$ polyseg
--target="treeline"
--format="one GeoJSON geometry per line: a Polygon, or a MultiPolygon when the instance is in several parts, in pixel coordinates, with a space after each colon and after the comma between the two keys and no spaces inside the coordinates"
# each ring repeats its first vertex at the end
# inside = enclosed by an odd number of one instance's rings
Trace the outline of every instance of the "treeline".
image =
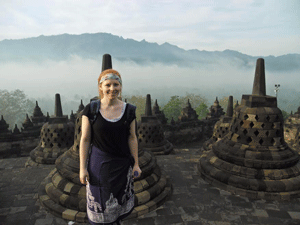
{"type": "Polygon", "coordinates": [[[16,123],[19,129],[20,128],[25,119],[27,113],[30,117],[32,115],[35,104],[33,101],[28,99],[24,92],[18,89],[17,90],[11,91],[10,92],[6,90],[0,90],[0,116],[2,115],[7,124],[9,124],[9,129],[15,128],[14,127],[16,123]]]}
{"type": "MultiPolygon", "coordinates": [[[[164,112],[165,115],[168,120],[169,123],[173,117],[175,121],[176,121],[182,110],[186,105],[189,99],[190,102],[193,109],[195,109],[199,117],[197,118],[201,119],[205,117],[208,112],[208,103],[206,99],[200,95],[190,94],[187,93],[185,96],[171,96],[170,100],[165,104],[160,104],[159,99],[157,99],[160,110],[164,112]]],[[[144,96],[124,96],[128,103],[134,104],[137,108],[136,115],[137,113],[137,120],[140,120],[141,116],[141,115],[145,114],[145,109],[146,97],[144,96]]],[[[151,99],[152,103],[152,107],[154,106],[155,100],[151,99]]]]}
{"type": "MultiPolygon", "coordinates": [[[[13,129],[16,123],[19,129],[21,128],[27,113],[31,118],[37,100],[44,115],[46,116],[48,111],[51,117],[54,110],[54,98],[48,97],[33,99],[28,98],[23,91],[18,89],[13,91],[0,90],[0,116],[3,115],[4,119],[9,125],[9,129],[13,129]]],[[[176,121],[182,110],[187,105],[188,99],[192,107],[198,115],[198,119],[204,119],[209,111],[209,108],[214,102],[208,102],[206,98],[198,94],[187,93],[183,96],[171,96],[168,102],[164,104],[159,102],[159,99],[157,99],[160,110],[163,111],[170,124],[172,118],[176,121]]],[[[91,97],[75,95],[73,100],[66,99],[61,95],[61,101],[64,115],[70,115],[72,109],[75,114],[82,99],[85,106],[90,101],[91,97]]],[[[137,108],[136,115],[138,121],[144,113],[145,115],[145,110],[146,96],[136,95],[132,95],[130,96],[123,96],[123,100],[125,100],[129,103],[134,104],[137,108]]],[[[224,110],[225,113],[227,109],[228,97],[219,98],[219,103],[224,110]]],[[[287,118],[289,115],[286,111],[282,110],[284,118],[287,118]]],[[[152,108],[154,105],[155,99],[152,99],[152,108]]],[[[236,103],[236,99],[234,99],[234,104],[236,103]]]]}

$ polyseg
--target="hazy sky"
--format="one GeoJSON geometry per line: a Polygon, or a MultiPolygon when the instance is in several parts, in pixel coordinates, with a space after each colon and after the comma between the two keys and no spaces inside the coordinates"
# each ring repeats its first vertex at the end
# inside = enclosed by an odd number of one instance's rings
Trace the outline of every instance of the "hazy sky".
{"type": "Polygon", "coordinates": [[[0,7],[0,40],[7,39],[17,39],[43,35],[94,33],[103,32],[134,39],[139,41],[143,39],[150,42],[156,42],[160,44],[168,42],[185,49],[195,49],[212,51],[230,49],[239,51],[243,53],[255,56],[279,55],[291,53],[300,53],[300,0],[232,0],[228,1],[220,0],[166,0],[162,1],[146,0],[118,0],[42,0],[1,0],[0,7]]]}

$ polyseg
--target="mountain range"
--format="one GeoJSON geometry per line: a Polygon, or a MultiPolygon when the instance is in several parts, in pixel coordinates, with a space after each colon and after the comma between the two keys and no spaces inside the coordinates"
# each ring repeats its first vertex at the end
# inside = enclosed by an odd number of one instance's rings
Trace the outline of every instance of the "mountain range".
{"type": "Polygon", "coordinates": [[[4,40],[0,41],[0,63],[11,62],[27,62],[31,61],[40,62],[47,60],[51,60],[58,61],[67,60],[76,55],[84,59],[102,60],[102,55],[106,53],[111,54],[113,58],[122,61],[129,61],[144,65],[148,65],[151,63],[159,63],[163,65],[176,65],[182,67],[214,67],[224,63],[230,65],[240,68],[253,68],[257,59],[261,57],[265,59],[266,70],[282,72],[295,71],[300,70],[300,54],[290,54],[278,56],[252,56],[231,50],[217,51],[209,51],[193,49],[194,50],[186,50],[170,44],[166,42],[160,45],[156,43],[151,43],[144,40],[140,41],[129,39],[107,33],[98,33],[92,34],[87,33],[79,35],[73,35],[67,34],[48,36],[41,36],[15,40],[4,40]]]}

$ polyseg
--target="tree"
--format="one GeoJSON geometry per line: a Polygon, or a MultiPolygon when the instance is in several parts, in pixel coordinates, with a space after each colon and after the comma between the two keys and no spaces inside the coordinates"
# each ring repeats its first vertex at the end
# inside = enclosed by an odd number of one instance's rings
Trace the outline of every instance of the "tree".
{"type": "Polygon", "coordinates": [[[208,113],[207,106],[207,100],[203,97],[199,95],[192,94],[186,93],[186,96],[171,96],[171,98],[167,104],[163,107],[163,110],[168,121],[171,121],[172,116],[176,122],[176,119],[177,121],[179,114],[180,116],[182,110],[186,105],[188,100],[189,100],[192,108],[196,110],[196,111],[199,116],[198,118],[200,119],[206,116],[207,111],[208,113]],[[200,116],[201,113],[201,118],[200,116]]]}
{"type": "Polygon", "coordinates": [[[163,107],[163,111],[165,115],[169,122],[170,120],[171,122],[172,116],[175,121],[177,120],[179,115],[180,115],[182,109],[181,104],[182,106],[182,101],[181,101],[179,96],[171,96],[171,98],[167,104],[163,107]]]}
{"type": "Polygon", "coordinates": [[[7,123],[10,127],[10,129],[14,128],[14,127],[16,123],[19,129],[20,129],[26,117],[26,114],[31,115],[33,112],[35,105],[35,103],[27,98],[23,91],[22,91],[18,89],[10,92],[6,90],[0,90],[0,115],[3,115],[4,118],[7,123]]]}
{"type": "Polygon", "coordinates": [[[182,101],[182,107],[185,107],[186,104],[188,100],[189,100],[192,107],[193,108],[195,109],[196,108],[203,103],[205,103],[207,106],[207,99],[198,94],[198,95],[187,93],[186,92],[186,96],[181,97],[182,101]]]}
{"type": "MultiPolygon", "coordinates": [[[[145,114],[146,97],[147,96],[138,96],[132,95],[134,96],[123,96],[121,97],[125,100],[126,99],[128,103],[130,103],[136,106],[137,107],[136,112],[136,117],[138,122],[141,118],[141,115],[145,114]]],[[[151,100],[152,104],[152,108],[153,106],[153,100],[151,100]]]]}
{"type": "Polygon", "coordinates": [[[209,112],[208,107],[203,101],[199,106],[195,109],[197,114],[198,114],[198,119],[202,119],[206,117],[207,113],[209,112]]]}

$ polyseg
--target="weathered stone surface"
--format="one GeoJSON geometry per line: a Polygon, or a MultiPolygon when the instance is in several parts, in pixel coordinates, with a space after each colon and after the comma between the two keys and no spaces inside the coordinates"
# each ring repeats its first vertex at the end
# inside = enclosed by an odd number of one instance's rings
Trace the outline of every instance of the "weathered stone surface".
{"type": "Polygon", "coordinates": [[[151,97],[148,93],[146,100],[145,113],[146,114],[141,116],[141,120],[138,124],[137,134],[138,136],[139,149],[140,151],[145,150],[151,151],[155,154],[168,154],[173,150],[173,146],[165,137],[163,128],[161,123],[155,115],[152,115],[151,104],[151,97]]]}
{"type": "Polygon", "coordinates": [[[47,122],[47,117],[44,116],[42,112],[40,106],[39,108],[38,103],[36,100],[36,105],[34,109],[33,116],[31,118],[32,123],[36,126],[42,127],[45,122],[47,122]]]}
{"type": "Polygon", "coordinates": [[[187,106],[182,109],[181,114],[178,118],[178,121],[181,122],[196,121],[198,120],[198,116],[196,112],[191,106],[190,101],[189,103],[189,98],[186,105],[187,106]]]}
{"type": "Polygon", "coordinates": [[[300,151],[300,106],[297,111],[293,114],[292,112],[291,115],[285,120],[284,127],[284,136],[285,140],[287,143],[291,148],[299,153],[300,151]]]}
{"type": "Polygon", "coordinates": [[[164,112],[159,109],[159,106],[157,102],[157,98],[155,102],[155,103],[152,109],[152,114],[156,116],[160,122],[164,125],[167,124],[167,118],[165,116],[164,112]]]}
{"type": "Polygon", "coordinates": [[[219,104],[218,98],[216,96],[216,99],[214,103],[209,109],[209,113],[207,115],[207,119],[217,119],[221,116],[225,114],[223,111],[223,109],[219,104]]]}
{"type": "Polygon", "coordinates": [[[0,126],[0,134],[2,135],[6,134],[10,134],[12,132],[8,130],[9,126],[4,119],[3,115],[1,115],[0,126]]]}
{"type": "Polygon", "coordinates": [[[212,137],[203,144],[203,148],[206,150],[211,150],[214,143],[222,139],[229,132],[231,124],[233,113],[233,96],[229,96],[228,102],[227,111],[226,115],[222,115],[218,121],[215,124],[212,137]]]}
{"type": "Polygon", "coordinates": [[[55,115],[49,118],[49,121],[43,125],[40,136],[40,142],[38,146],[30,152],[31,159],[37,163],[48,164],[54,164],[56,159],[66,151],[67,151],[69,147],[73,144],[74,140],[74,123],[69,121],[67,116],[63,116],[61,104],[60,99],[60,95],[56,93],[55,100],[55,115]]]}
{"type": "Polygon", "coordinates": [[[283,198],[288,199],[300,196],[299,155],[287,146],[283,134],[283,117],[281,111],[277,107],[277,101],[275,97],[265,96],[265,77],[263,59],[258,59],[252,95],[243,95],[241,105],[236,108],[234,113],[228,134],[222,139],[212,145],[212,150],[200,159],[199,170],[204,179],[222,188],[226,188],[230,192],[254,198],[263,198],[271,200],[276,199],[282,200],[283,198]]]}
{"type": "MultiPolygon", "coordinates": [[[[282,201],[273,200],[269,201],[263,200],[256,200],[237,195],[233,195],[227,191],[218,188],[209,184],[200,177],[196,168],[201,156],[199,149],[202,143],[199,142],[191,144],[190,147],[185,146],[174,150],[175,154],[166,155],[162,157],[156,157],[159,164],[172,181],[173,187],[173,193],[164,204],[159,207],[154,204],[155,208],[151,207],[152,201],[146,204],[150,212],[139,217],[123,221],[122,225],[139,225],[143,224],[150,225],[164,224],[168,225],[189,224],[195,225],[204,224],[241,224],[245,225],[262,224],[300,224],[300,208],[299,199],[290,199],[282,193],[282,201]]],[[[26,158],[20,157],[21,158],[0,159],[0,167],[1,171],[0,182],[1,193],[0,224],[16,224],[65,225],[73,223],[57,217],[41,206],[39,201],[37,201],[37,187],[45,177],[56,165],[38,165],[37,167],[23,168],[26,158]]],[[[83,223],[85,216],[85,212],[80,212],[76,214],[76,224],[83,223]]],[[[256,195],[264,196],[265,192],[257,192],[256,195]]],[[[49,196],[45,195],[43,201],[49,200],[49,196]]],[[[245,195],[241,189],[235,192],[245,195]]]]}
{"type": "Polygon", "coordinates": [[[73,110],[71,110],[70,121],[74,123],[75,124],[76,117],[75,116],[73,112],[73,110]]]}

